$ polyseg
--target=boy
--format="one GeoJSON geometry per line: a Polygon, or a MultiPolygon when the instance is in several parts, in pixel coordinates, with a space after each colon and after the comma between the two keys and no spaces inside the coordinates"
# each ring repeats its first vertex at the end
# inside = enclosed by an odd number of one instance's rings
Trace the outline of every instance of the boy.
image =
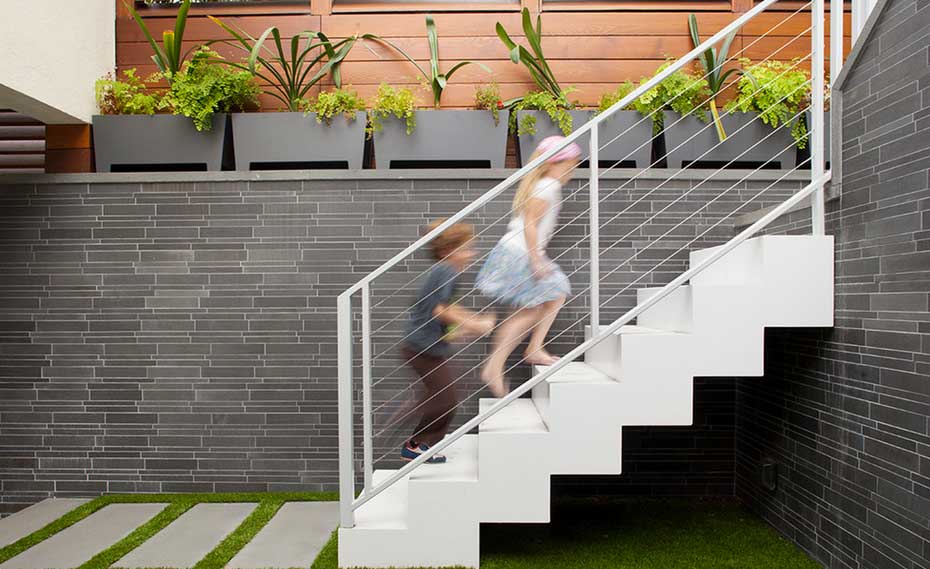
{"type": "MultiPolygon", "coordinates": [[[[401,350],[404,359],[418,375],[426,390],[416,407],[421,416],[413,434],[401,450],[401,457],[408,461],[415,459],[445,436],[459,402],[454,384],[456,377],[453,373],[448,359],[451,354],[450,338],[476,337],[485,335],[493,331],[495,319],[493,315],[482,316],[454,304],[453,299],[460,275],[476,256],[471,244],[474,234],[472,225],[458,222],[440,234],[431,243],[433,256],[437,261],[427,274],[419,289],[417,299],[410,311],[405,342],[401,350]],[[453,332],[447,334],[447,328],[454,328],[453,332]]],[[[430,463],[445,463],[446,457],[437,454],[426,461],[430,463]]],[[[445,220],[438,220],[429,225],[430,232],[445,220]]]]}

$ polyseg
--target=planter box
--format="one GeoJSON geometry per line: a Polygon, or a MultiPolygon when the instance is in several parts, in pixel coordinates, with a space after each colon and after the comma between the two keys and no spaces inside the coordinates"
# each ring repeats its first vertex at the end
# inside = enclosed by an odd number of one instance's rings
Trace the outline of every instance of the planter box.
{"type": "MultiPolygon", "coordinates": [[[[653,131],[652,121],[635,111],[619,111],[599,124],[599,163],[613,164],[627,162],[630,167],[647,168],[651,162],[653,131]]],[[[544,111],[518,111],[518,120],[529,113],[536,117],[536,133],[532,135],[519,135],[521,164],[526,164],[540,141],[549,136],[563,134],[544,111]]],[[[573,129],[577,129],[595,116],[594,111],[569,111],[573,119],[573,129]]],[[[585,133],[576,142],[583,148],[583,156],[588,156],[590,135],[585,133]]]]}
{"type": "Polygon", "coordinates": [[[374,134],[375,159],[379,170],[398,166],[398,162],[431,165],[459,162],[472,167],[479,163],[486,164],[493,168],[503,168],[506,154],[508,111],[500,111],[500,119],[496,125],[489,110],[418,110],[416,114],[416,128],[412,134],[407,135],[405,122],[396,118],[384,119],[382,130],[374,134]]]}
{"type": "Polygon", "coordinates": [[[775,163],[780,169],[792,169],[796,162],[796,148],[789,128],[781,128],[776,131],[759,120],[757,113],[735,113],[722,116],[724,128],[728,135],[726,142],[720,143],[714,124],[709,120],[705,123],[690,115],[682,119],[677,112],[664,111],[664,119],[666,127],[664,131],[667,164],[668,168],[681,168],[690,163],[713,163],[713,167],[718,168],[732,161],[754,164],[753,168],[762,163],[775,163]]]}
{"type": "MultiPolygon", "coordinates": [[[[832,130],[830,120],[830,112],[826,111],[824,115],[825,132],[824,130],[825,154],[824,156],[827,169],[831,167],[832,141],[832,130]]],[[[811,158],[810,143],[805,149],[797,151],[797,164],[804,169],[811,169],[810,162],[811,158]]],[[[811,113],[807,112],[805,118],[809,128],[811,124],[811,113]]]]}
{"type": "MultiPolygon", "coordinates": [[[[517,118],[518,124],[526,115],[536,116],[536,134],[524,134],[518,136],[519,148],[519,154],[521,166],[528,163],[539,142],[550,136],[564,134],[561,130],[550,118],[545,111],[517,111],[517,118]]],[[[573,121],[573,129],[583,125],[593,116],[593,111],[583,110],[568,111],[573,121]]],[[[590,137],[587,133],[575,140],[583,148],[583,157],[588,155],[590,137]]]]}
{"type": "Polygon", "coordinates": [[[337,167],[343,164],[350,169],[361,169],[364,151],[366,118],[365,112],[357,112],[354,119],[348,121],[342,116],[334,117],[329,125],[317,122],[315,113],[291,112],[272,113],[237,113],[232,116],[236,169],[241,171],[287,167],[309,167],[313,164],[327,163],[337,167]]]}
{"type": "Polygon", "coordinates": [[[97,172],[109,172],[116,168],[120,171],[150,171],[162,168],[169,170],[200,170],[217,171],[222,169],[224,142],[227,130],[227,114],[214,114],[212,131],[198,132],[191,119],[185,116],[167,115],[98,115],[93,117],[93,134],[97,172]]]}

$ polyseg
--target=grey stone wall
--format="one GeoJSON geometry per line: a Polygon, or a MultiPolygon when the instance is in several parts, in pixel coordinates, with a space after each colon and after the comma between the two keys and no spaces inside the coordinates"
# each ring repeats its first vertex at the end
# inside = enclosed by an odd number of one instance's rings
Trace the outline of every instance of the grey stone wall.
{"type": "MultiPolygon", "coordinates": [[[[738,382],[737,459],[737,496],[830,569],[914,569],[930,567],[930,330],[930,191],[927,184],[930,173],[930,59],[930,5],[918,0],[891,0],[848,80],[844,97],[844,181],[840,201],[830,204],[828,230],[836,236],[836,327],[830,330],[772,330],[767,334],[766,378],[738,382]],[[760,485],[760,463],[769,458],[779,464],[778,488],[772,493],[760,485]]],[[[781,230],[802,231],[809,224],[803,211],[783,221],[781,230]]]]}
{"type": "MultiPolygon", "coordinates": [[[[0,191],[0,511],[9,512],[48,495],[91,495],[108,492],[335,490],[337,479],[335,333],[335,296],[414,240],[427,221],[454,213],[497,182],[505,173],[417,173],[201,175],[108,175],[7,179],[0,191]]],[[[634,285],[605,307],[605,319],[631,305],[637,286],[665,282],[683,269],[688,248],[719,243],[732,233],[730,211],[744,212],[777,202],[803,184],[797,175],[776,183],[783,173],[761,173],[748,183],[733,183],[745,173],[706,178],[700,173],[656,189],[665,172],[641,174],[635,182],[621,172],[602,182],[603,201],[602,221],[621,214],[603,229],[602,254],[603,298],[634,285]],[[675,225],[693,213],[693,222],[675,225]]],[[[568,490],[587,483],[601,491],[705,495],[733,493],[733,381],[708,379],[699,383],[695,427],[628,430],[625,477],[559,481],[568,490]]],[[[430,265],[422,253],[387,274],[373,285],[375,352],[375,406],[392,401],[377,414],[376,431],[385,430],[395,403],[407,400],[411,379],[395,352],[418,273],[430,265]]],[[[565,189],[564,227],[550,246],[579,294],[587,286],[586,193],[573,181],[565,189]]],[[[583,337],[587,294],[568,304],[554,327],[556,354],[576,345],[583,337]]],[[[495,201],[472,220],[480,232],[479,249],[484,254],[504,231],[510,196],[495,201]]],[[[481,341],[457,358],[464,374],[459,393],[468,398],[458,420],[474,412],[479,385],[469,368],[478,363],[487,346],[481,341]]],[[[376,454],[389,453],[380,467],[396,466],[393,455],[408,426],[398,424],[378,436],[376,454]]],[[[482,309],[487,301],[468,294],[475,270],[465,276],[462,303],[482,309]]]]}

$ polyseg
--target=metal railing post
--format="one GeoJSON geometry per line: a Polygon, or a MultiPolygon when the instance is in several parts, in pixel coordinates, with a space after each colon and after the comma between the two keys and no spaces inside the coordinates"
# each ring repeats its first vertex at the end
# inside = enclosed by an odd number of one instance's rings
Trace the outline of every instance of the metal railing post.
{"type": "Polygon", "coordinates": [[[337,336],[338,408],[339,474],[340,521],[341,528],[351,528],[355,526],[353,502],[355,498],[353,451],[353,442],[352,343],[351,296],[347,291],[337,298],[337,336]]]}
{"type": "Polygon", "coordinates": [[[363,405],[362,413],[363,431],[364,492],[368,491],[373,484],[372,414],[371,388],[372,384],[371,369],[371,322],[370,293],[369,284],[365,283],[361,290],[362,299],[361,304],[362,328],[362,371],[363,389],[362,393],[363,405]]]}
{"type": "Polygon", "coordinates": [[[844,64],[844,0],[831,0],[831,8],[830,12],[831,26],[830,72],[830,85],[832,86],[835,80],[838,76],[844,64]]]}
{"type": "MultiPolygon", "coordinates": [[[[825,125],[824,117],[825,37],[825,19],[824,0],[813,0],[811,11],[812,23],[812,31],[811,35],[812,45],[811,92],[811,122],[809,136],[809,141],[811,152],[811,180],[818,180],[823,176],[825,169],[824,129],[825,125]]],[[[822,186],[811,195],[812,231],[813,235],[825,235],[825,215],[824,190],[822,186]]]]}
{"type": "Polygon", "coordinates": [[[589,217],[590,231],[589,235],[590,243],[589,247],[590,257],[589,269],[590,273],[590,321],[592,337],[598,334],[599,326],[599,309],[600,305],[599,292],[600,273],[599,262],[599,143],[598,139],[599,123],[595,123],[591,129],[590,134],[589,163],[589,217]]]}

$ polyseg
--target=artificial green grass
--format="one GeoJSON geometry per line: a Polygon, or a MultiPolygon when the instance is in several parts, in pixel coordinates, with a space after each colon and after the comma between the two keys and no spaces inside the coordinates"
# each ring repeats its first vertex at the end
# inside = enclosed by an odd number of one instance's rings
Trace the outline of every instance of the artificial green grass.
{"type": "Polygon", "coordinates": [[[36,531],[0,549],[0,564],[5,562],[59,532],[75,524],[109,504],[122,503],[168,503],[168,507],[129,535],[112,546],[99,553],[78,569],[104,569],[140,545],[190,508],[199,503],[218,503],[255,502],[259,504],[248,518],[197,565],[195,569],[221,569],[267,522],[284,502],[309,501],[333,501],[338,499],[338,494],[333,492],[281,492],[277,493],[202,493],[180,494],[119,494],[102,496],[78,507],[36,531]]]}
{"type": "MultiPolygon", "coordinates": [[[[553,503],[552,524],[498,525],[483,526],[481,536],[481,569],[819,569],[819,565],[759,519],[732,500],[592,499],[563,499],[553,503]]],[[[335,533],[320,553],[311,569],[337,569],[337,539],[335,533]]]]}
{"type": "Polygon", "coordinates": [[[193,569],[223,569],[230,560],[268,523],[285,502],[280,500],[267,500],[259,503],[249,516],[231,533],[218,544],[214,549],[195,565],[193,569]]]}

